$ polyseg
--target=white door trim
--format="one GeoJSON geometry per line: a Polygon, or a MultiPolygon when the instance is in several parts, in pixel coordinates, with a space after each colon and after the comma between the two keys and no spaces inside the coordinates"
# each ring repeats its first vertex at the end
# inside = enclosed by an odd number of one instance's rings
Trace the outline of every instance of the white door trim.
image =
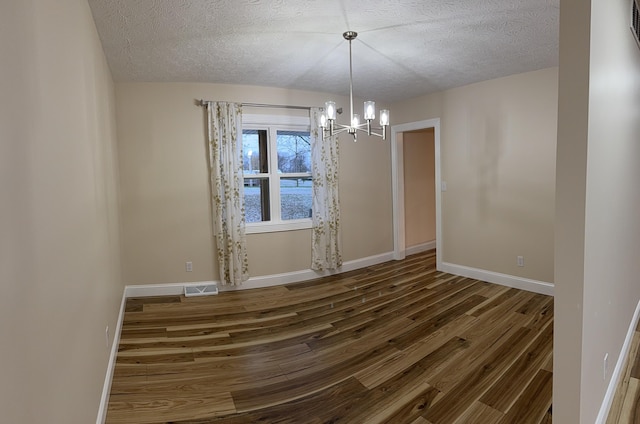
{"type": "Polygon", "coordinates": [[[397,138],[398,133],[429,128],[434,128],[435,162],[436,226],[436,268],[440,269],[442,262],[442,239],[441,216],[441,189],[440,142],[440,118],[425,120],[391,126],[391,148],[392,170],[393,214],[394,249],[394,260],[400,260],[406,257],[405,234],[404,179],[403,142],[397,138]]]}

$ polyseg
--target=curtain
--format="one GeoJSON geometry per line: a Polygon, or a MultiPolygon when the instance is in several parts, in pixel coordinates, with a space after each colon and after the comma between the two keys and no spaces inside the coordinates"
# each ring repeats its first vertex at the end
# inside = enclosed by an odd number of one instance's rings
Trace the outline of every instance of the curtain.
{"type": "Polygon", "coordinates": [[[238,285],[245,281],[249,278],[247,253],[246,248],[243,179],[243,170],[241,156],[241,127],[241,105],[233,103],[217,102],[209,102],[207,106],[208,116],[208,134],[212,208],[213,212],[213,225],[216,244],[216,250],[219,263],[220,280],[222,284],[238,285]]]}
{"type": "Polygon", "coordinates": [[[311,156],[313,185],[312,208],[313,213],[312,220],[312,262],[311,269],[319,271],[336,269],[342,266],[339,192],[338,187],[339,163],[338,158],[339,154],[337,136],[332,136],[323,141],[322,130],[318,125],[321,109],[312,107],[310,112],[312,147],[311,156]]]}

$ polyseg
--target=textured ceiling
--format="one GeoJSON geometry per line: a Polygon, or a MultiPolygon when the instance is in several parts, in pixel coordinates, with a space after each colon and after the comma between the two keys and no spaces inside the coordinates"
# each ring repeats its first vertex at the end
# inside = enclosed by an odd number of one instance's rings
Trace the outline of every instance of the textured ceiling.
{"type": "Polygon", "coordinates": [[[346,30],[358,31],[359,36],[353,43],[354,96],[390,102],[484,80],[558,65],[559,0],[190,0],[89,0],[94,17],[113,76],[116,82],[205,82],[258,85],[347,94],[349,85],[348,43],[341,35],[346,30]]]}

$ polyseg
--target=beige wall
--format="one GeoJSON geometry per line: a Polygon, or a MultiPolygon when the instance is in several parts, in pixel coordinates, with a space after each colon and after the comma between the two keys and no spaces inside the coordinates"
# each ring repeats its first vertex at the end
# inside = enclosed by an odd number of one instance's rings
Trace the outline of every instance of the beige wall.
{"type": "Polygon", "coordinates": [[[435,159],[434,128],[430,128],[423,130],[402,133],[403,143],[405,218],[405,244],[407,248],[436,240],[435,176],[435,159]]]}
{"type": "Polygon", "coordinates": [[[626,0],[595,0],[586,3],[574,0],[562,3],[561,44],[558,152],[558,196],[556,270],[557,286],[562,289],[556,293],[556,314],[554,392],[554,419],[564,423],[592,423],[596,418],[640,295],[638,253],[640,249],[640,193],[638,186],[640,173],[640,52],[629,30],[630,2],[626,0]],[[608,371],[604,379],[604,355],[609,353],[608,371]]]}
{"type": "Polygon", "coordinates": [[[442,257],[444,262],[553,283],[555,163],[557,116],[557,67],[474,84],[392,105],[394,124],[418,121],[431,118],[441,118],[441,180],[447,183],[447,191],[442,193],[442,257]],[[525,257],[525,267],[517,267],[516,258],[520,255],[525,257]]]}
{"type": "Polygon", "coordinates": [[[0,153],[0,308],[0,421],[8,423],[90,423],[96,419],[109,353],[105,339],[106,325],[114,331],[123,288],[119,262],[119,230],[114,98],[113,86],[86,0],[42,1],[41,0],[4,1],[0,5],[0,153]]]}
{"type": "MultiPolygon", "coordinates": [[[[205,130],[205,115],[203,109],[195,104],[195,99],[298,105],[322,105],[330,96],[326,94],[260,87],[207,84],[161,84],[130,83],[116,85],[118,134],[122,205],[123,268],[125,283],[130,284],[219,280],[213,245],[205,130]],[[185,272],[185,261],[193,261],[193,272],[185,272]]],[[[389,142],[363,136],[355,143],[345,133],[340,142],[340,179],[344,259],[348,261],[392,251],[393,247],[389,142]]],[[[306,270],[310,265],[310,229],[277,233],[247,235],[251,277],[306,270]]],[[[282,110],[254,109],[250,113],[282,113],[282,110]]],[[[348,105],[348,98],[337,98],[342,106],[348,105]]]]}

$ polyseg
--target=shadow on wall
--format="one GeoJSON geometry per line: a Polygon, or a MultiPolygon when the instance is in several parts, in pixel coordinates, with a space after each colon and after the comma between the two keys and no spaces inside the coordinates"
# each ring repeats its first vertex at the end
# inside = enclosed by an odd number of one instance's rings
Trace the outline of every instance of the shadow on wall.
{"type": "Polygon", "coordinates": [[[468,110],[479,111],[484,111],[484,114],[475,113],[470,116],[468,140],[470,147],[470,163],[475,164],[474,177],[476,201],[478,213],[483,220],[496,215],[496,195],[500,182],[500,165],[505,151],[507,119],[507,114],[503,113],[499,101],[484,100],[478,104],[470,106],[468,110]]]}

